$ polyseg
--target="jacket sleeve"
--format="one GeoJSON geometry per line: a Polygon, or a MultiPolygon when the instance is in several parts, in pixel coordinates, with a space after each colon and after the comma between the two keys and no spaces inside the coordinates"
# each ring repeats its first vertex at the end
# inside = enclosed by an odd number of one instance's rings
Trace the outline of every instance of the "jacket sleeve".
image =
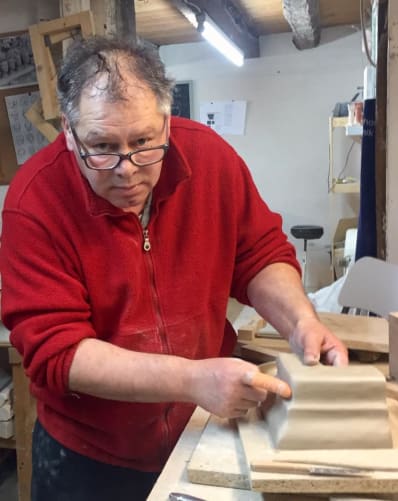
{"type": "Polygon", "coordinates": [[[2,278],[2,319],[6,327],[11,330],[11,342],[23,357],[25,369],[33,384],[39,387],[45,386],[51,391],[65,394],[68,390],[68,375],[73,356],[79,342],[86,337],[95,337],[95,333],[90,323],[90,309],[84,283],[79,276],[78,267],[63,261],[49,233],[41,223],[22,211],[10,208],[3,211],[2,239],[0,253],[0,262],[2,278]]]}
{"type": "Polygon", "coordinates": [[[301,269],[296,257],[295,247],[288,240],[282,229],[282,219],[280,215],[271,211],[267,205],[262,199],[254,183],[251,175],[245,163],[239,158],[239,168],[235,177],[233,192],[236,197],[234,204],[236,209],[237,233],[237,244],[235,265],[231,291],[231,295],[244,304],[250,304],[246,293],[249,282],[259,272],[268,265],[275,263],[285,263],[294,267],[301,275],[301,269]]]}

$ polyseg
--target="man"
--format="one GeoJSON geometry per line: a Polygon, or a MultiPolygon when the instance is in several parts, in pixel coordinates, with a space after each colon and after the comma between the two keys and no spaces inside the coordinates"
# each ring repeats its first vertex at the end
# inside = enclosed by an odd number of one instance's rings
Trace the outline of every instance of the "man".
{"type": "Polygon", "coordinates": [[[63,132],[56,141],[33,156],[15,177],[9,189],[3,213],[1,268],[3,279],[2,313],[13,344],[20,352],[38,404],[38,418],[33,437],[32,500],[144,500],[196,405],[225,418],[241,416],[266,397],[267,391],[250,386],[257,366],[230,357],[237,336],[224,318],[229,296],[251,305],[287,338],[307,363],[316,363],[321,356],[329,364],[347,364],[347,352],[341,343],[320,324],[303,291],[294,250],[282,232],[280,216],[271,212],[261,199],[243,161],[228,144],[204,125],[170,116],[172,86],[158,57],[142,47],[133,48],[117,41],[95,38],[72,45],[59,72],[58,91],[62,115],[63,132]]]}

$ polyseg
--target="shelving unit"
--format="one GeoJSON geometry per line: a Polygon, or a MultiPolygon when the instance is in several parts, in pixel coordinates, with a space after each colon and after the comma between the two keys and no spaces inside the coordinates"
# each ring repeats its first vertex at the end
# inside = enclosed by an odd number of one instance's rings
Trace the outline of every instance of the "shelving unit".
{"type": "MultiPolygon", "coordinates": [[[[348,117],[329,117],[329,170],[328,183],[330,196],[330,204],[331,218],[335,217],[337,205],[340,209],[344,206],[350,205],[350,211],[359,201],[358,195],[360,192],[360,181],[350,178],[336,179],[334,151],[338,152],[337,143],[337,138],[344,141],[344,137],[341,132],[338,137],[334,138],[336,129],[344,130],[346,137],[357,142],[361,142],[362,138],[362,126],[358,124],[350,126],[348,117]],[[341,197],[336,198],[335,194],[341,194],[341,197]],[[352,199],[349,199],[350,195],[352,199]]],[[[357,223],[357,217],[344,217],[344,211],[342,211],[340,216],[337,221],[337,225],[335,235],[331,245],[331,266],[332,282],[340,277],[342,269],[341,264],[343,256],[344,248],[340,247],[340,243],[345,241],[347,229],[356,227],[357,223]]],[[[344,166],[339,166],[338,172],[344,171],[344,166]]]]}
{"type": "Polygon", "coordinates": [[[360,185],[358,181],[353,182],[347,181],[336,182],[334,175],[334,131],[337,128],[345,128],[345,135],[360,143],[362,136],[362,125],[350,125],[347,117],[329,117],[329,177],[328,175],[329,182],[329,191],[336,193],[359,193],[360,189],[360,185]]]}

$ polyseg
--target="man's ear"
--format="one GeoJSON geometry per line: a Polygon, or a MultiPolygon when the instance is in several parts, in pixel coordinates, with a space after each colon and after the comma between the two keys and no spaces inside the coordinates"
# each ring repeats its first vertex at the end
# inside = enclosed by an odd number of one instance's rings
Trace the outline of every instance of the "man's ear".
{"type": "Polygon", "coordinates": [[[68,121],[65,116],[65,115],[62,114],[61,119],[61,125],[65,136],[66,142],[67,147],[69,151],[74,151],[74,138],[68,121]]]}

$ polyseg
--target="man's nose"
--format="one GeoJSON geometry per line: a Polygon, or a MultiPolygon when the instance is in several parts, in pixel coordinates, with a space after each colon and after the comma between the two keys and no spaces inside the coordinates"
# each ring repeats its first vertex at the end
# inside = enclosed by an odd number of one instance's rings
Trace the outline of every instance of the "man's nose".
{"type": "Polygon", "coordinates": [[[133,174],[139,170],[139,167],[138,167],[133,163],[129,157],[124,157],[126,158],[122,158],[119,164],[116,168],[115,171],[116,171],[118,175],[125,176],[129,176],[133,174]]]}

